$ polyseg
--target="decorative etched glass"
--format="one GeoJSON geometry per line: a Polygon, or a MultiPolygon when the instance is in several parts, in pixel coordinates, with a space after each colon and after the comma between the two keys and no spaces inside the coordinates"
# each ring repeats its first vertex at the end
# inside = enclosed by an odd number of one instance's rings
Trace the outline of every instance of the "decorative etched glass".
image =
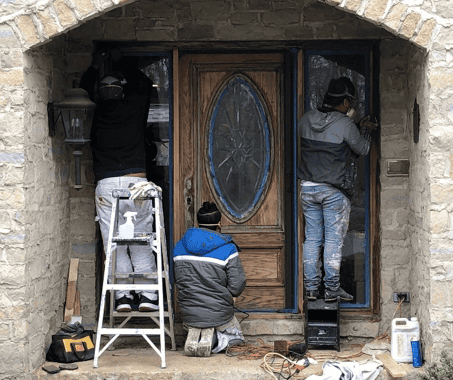
{"type": "Polygon", "coordinates": [[[228,213],[231,218],[237,222],[245,222],[255,213],[265,192],[270,175],[271,151],[271,132],[264,105],[253,86],[245,76],[237,75],[228,81],[219,92],[218,99],[214,101],[209,128],[208,145],[208,159],[211,177],[210,179],[224,212],[228,213]]]}

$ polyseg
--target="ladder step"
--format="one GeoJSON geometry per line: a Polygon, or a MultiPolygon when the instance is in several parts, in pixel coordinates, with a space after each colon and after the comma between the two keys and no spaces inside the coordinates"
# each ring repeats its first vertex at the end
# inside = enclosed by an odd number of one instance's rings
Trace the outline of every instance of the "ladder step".
{"type": "MultiPolygon", "coordinates": [[[[148,312],[133,311],[129,312],[119,312],[115,311],[111,314],[114,316],[121,317],[121,316],[128,317],[145,317],[152,316],[159,317],[159,312],[157,309],[156,311],[148,312]]],[[[168,311],[164,311],[164,317],[169,317],[169,313],[168,311]]]]}
{"type": "MultiPolygon", "coordinates": [[[[128,272],[124,273],[115,273],[115,276],[109,275],[109,280],[112,280],[114,276],[117,279],[154,279],[158,277],[158,276],[157,272],[147,273],[130,273],[128,272]]],[[[168,274],[163,272],[162,273],[162,277],[164,278],[168,278],[168,274]]]]}
{"type": "Polygon", "coordinates": [[[132,242],[141,243],[145,243],[149,244],[150,240],[154,241],[156,240],[156,236],[155,232],[150,234],[142,235],[137,234],[134,238],[124,238],[117,236],[118,237],[113,237],[112,240],[113,242],[122,243],[134,243],[132,242]]]}
{"type": "Polygon", "coordinates": [[[98,334],[103,335],[114,335],[118,334],[135,335],[159,335],[163,331],[160,329],[144,329],[122,328],[101,328],[98,332],[98,334]]]}
{"type": "Polygon", "coordinates": [[[102,287],[107,290],[159,290],[159,285],[157,284],[136,284],[138,285],[132,284],[106,284],[102,287]]]}

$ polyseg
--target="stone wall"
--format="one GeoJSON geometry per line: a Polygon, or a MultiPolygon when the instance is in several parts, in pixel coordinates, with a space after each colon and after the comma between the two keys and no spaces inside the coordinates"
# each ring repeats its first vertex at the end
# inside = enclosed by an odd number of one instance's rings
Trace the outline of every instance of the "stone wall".
{"type": "MultiPolygon", "coordinates": [[[[453,193],[451,115],[450,94],[453,82],[451,68],[451,8],[446,0],[416,2],[352,0],[299,1],[287,0],[201,1],[170,2],[162,0],[137,2],[116,0],[3,0],[0,14],[0,277],[0,376],[28,373],[42,361],[45,346],[62,321],[69,257],[80,257],[80,285],[83,315],[90,324],[95,318],[95,247],[97,243],[94,213],[90,152],[85,150],[82,175],[84,187],[79,193],[73,190],[73,158],[63,144],[61,132],[53,139],[47,136],[46,103],[61,100],[63,91],[90,64],[93,41],[144,41],[177,42],[188,46],[201,41],[272,41],[375,38],[383,39],[381,53],[382,152],[381,169],[382,195],[381,322],[370,324],[364,321],[349,323],[342,332],[350,336],[369,337],[386,330],[396,305],[390,300],[393,291],[411,291],[412,303],[403,305],[403,316],[416,315],[421,318],[423,336],[428,358],[434,358],[451,338],[452,310],[451,264],[453,212],[451,201],[453,193]],[[386,158],[411,158],[410,178],[390,178],[385,175],[386,158]],[[419,101],[421,120],[420,143],[412,143],[412,108],[415,97],[419,101]],[[428,56],[413,44],[431,50],[428,56]],[[391,36],[396,34],[408,43],[391,36]]],[[[299,329],[287,328],[284,321],[254,332],[255,325],[247,323],[250,335],[300,333],[299,329]]]]}
{"type": "Polygon", "coordinates": [[[0,355],[3,359],[0,364],[0,376],[9,373],[18,373],[26,371],[29,367],[29,363],[27,359],[28,347],[27,343],[30,304],[29,293],[29,287],[26,281],[29,259],[27,248],[29,239],[26,215],[25,185],[24,181],[28,159],[26,155],[24,118],[26,113],[24,107],[24,58],[22,54],[20,42],[8,26],[1,26],[0,35],[4,37],[0,50],[0,209],[0,351],[0,355]]]}
{"type": "MultiPolygon", "coordinates": [[[[453,280],[452,273],[453,265],[452,261],[453,245],[453,130],[452,126],[453,116],[453,73],[451,61],[451,51],[453,36],[451,29],[446,24],[440,31],[438,39],[429,55],[429,62],[426,69],[429,88],[429,105],[425,111],[425,129],[429,127],[426,139],[428,154],[427,158],[429,165],[426,174],[430,182],[430,191],[426,194],[429,198],[425,202],[426,212],[429,216],[429,221],[426,225],[426,234],[429,239],[429,253],[424,252],[428,259],[426,263],[430,273],[429,294],[429,303],[430,329],[426,332],[429,346],[432,350],[432,357],[445,349],[453,353],[453,280]]],[[[453,16],[451,9],[449,15],[453,16]]],[[[445,5],[446,1],[440,4],[445,5]]]]}
{"type": "Polygon", "coordinates": [[[408,95],[406,99],[408,141],[410,149],[410,155],[411,165],[409,181],[409,195],[408,199],[409,213],[409,223],[408,228],[410,240],[411,256],[411,301],[411,315],[419,318],[421,326],[422,342],[425,356],[428,360],[432,359],[430,332],[430,314],[429,309],[431,288],[430,283],[431,272],[429,262],[430,258],[429,241],[430,218],[429,209],[429,198],[430,188],[429,169],[427,165],[429,149],[428,144],[429,131],[428,127],[429,105],[426,101],[429,97],[427,75],[428,58],[425,52],[410,46],[407,51],[408,69],[407,83],[408,87],[408,95]],[[417,113],[414,109],[414,100],[420,105],[419,113],[420,123],[419,142],[414,142],[414,121],[417,117],[417,113]]]}
{"type": "Polygon", "coordinates": [[[61,58],[63,51],[61,41],[55,40],[52,44],[24,54],[12,44],[6,49],[2,49],[1,75],[9,81],[2,81],[2,109],[0,126],[2,139],[1,167],[1,213],[2,223],[0,243],[2,251],[0,285],[1,320],[0,355],[3,359],[0,365],[0,377],[21,373],[25,375],[43,362],[45,349],[49,342],[51,334],[62,324],[69,256],[69,197],[68,186],[69,170],[67,153],[62,141],[62,130],[53,138],[48,137],[47,103],[62,95],[66,68],[61,58]]]}
{"type": "MultiPolygon", "coordinates": [[[[381,254],[380,258],[381,272],[381,333],[390,331],[391,319],[397,305],[393,301],[393,292],[411,292],[410,268],[411,258],[411,253],[408,229],[408,217],[410,200],[409,191],[409,182],[412,177],[387,177],[387,159],[409,159],[411,150],[409,143],[407,98],[409,98],[407,83],[408,68],[409,64],[407,57],[410,44],[402,40],[389,41],[385,40],[381,42],[380,75],[381,117],[381,160],[380,164],[381,200],[381,254]]],[[[408,317],[410,312],[410,304],[403,303],[401,316],[408,317]]]]}

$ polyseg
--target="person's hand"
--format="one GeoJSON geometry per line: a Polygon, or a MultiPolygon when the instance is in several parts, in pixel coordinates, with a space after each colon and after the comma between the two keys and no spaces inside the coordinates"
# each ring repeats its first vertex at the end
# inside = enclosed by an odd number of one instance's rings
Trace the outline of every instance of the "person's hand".
{"type": "Polygon", "coordinates": [[[371,132],[378,127],[379,123],[377,121],[373,116],[373,118],[369,115],[364,117],[359,121],[359,126],[361,131],[364,130],[369,133],[371,132]]]}

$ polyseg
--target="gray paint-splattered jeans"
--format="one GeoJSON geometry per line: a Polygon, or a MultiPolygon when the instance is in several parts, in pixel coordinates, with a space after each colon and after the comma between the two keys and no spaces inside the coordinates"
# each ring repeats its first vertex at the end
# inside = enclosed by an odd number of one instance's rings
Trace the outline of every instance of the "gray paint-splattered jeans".
{"type": "MultiPolygon", "coordinates": [[[[103,240],[105,253],[107,250],[107,246],[111,216],[112,203],[114,199],[112,196],[112,190],[117,189],[127,189],[130,183],[147,182],[146,178],[134,177],[112,177],[98,181],[95,193],[96,209],[99,220],[101,232],[103,240]]],[[[116,273],[146,273],[155,272],[157,269],[155,257],[149,245],[118,245],[116,251],[117,258],[116,263],[116,273]]],[[[144,232],[152,232],[153,215],[151,211],[152,207],[151,201],[136,200],[138,201],[120,200],[119,217],[118,225],[124,224],[126,220],[123,216],[125,212],[130,211],[137,212],[136,220],[133,220],[135,233],[144,232]]],[[[151,300],[157,300],[157,293],[154,291],[144,291],[136,290],[136,293],[143,295],[151,300]]],[[[118,289],[115,293],[115,298],[118,299],[124,296],[132,298],[129,290],[119,291],[118,289]]],[[[134,283],[157,283],[157,280],[136,279],[134,283]]],[[[118,279],[117,283],[121,284],[132,283],[134,280],[124,279],[118,279]]]]}
{"type": "Polygon", "coordinates": [[[303,211],[305,219],[305,242],[303,246],[304,264],[304,282],[306,290],[314,290],[319,287],[321,280],[321,270],[320,253],[322,245],[324,244],[324,269],[325,273],[324,282],[324,286],[332,290],[337,290],[340,285],[340,270],[343,242],[348,228],[351,205],[349,199],[339,190],[332,186],[325,184],[320,185],[306,186],[301,186],[301,198],[303,211]]]}

